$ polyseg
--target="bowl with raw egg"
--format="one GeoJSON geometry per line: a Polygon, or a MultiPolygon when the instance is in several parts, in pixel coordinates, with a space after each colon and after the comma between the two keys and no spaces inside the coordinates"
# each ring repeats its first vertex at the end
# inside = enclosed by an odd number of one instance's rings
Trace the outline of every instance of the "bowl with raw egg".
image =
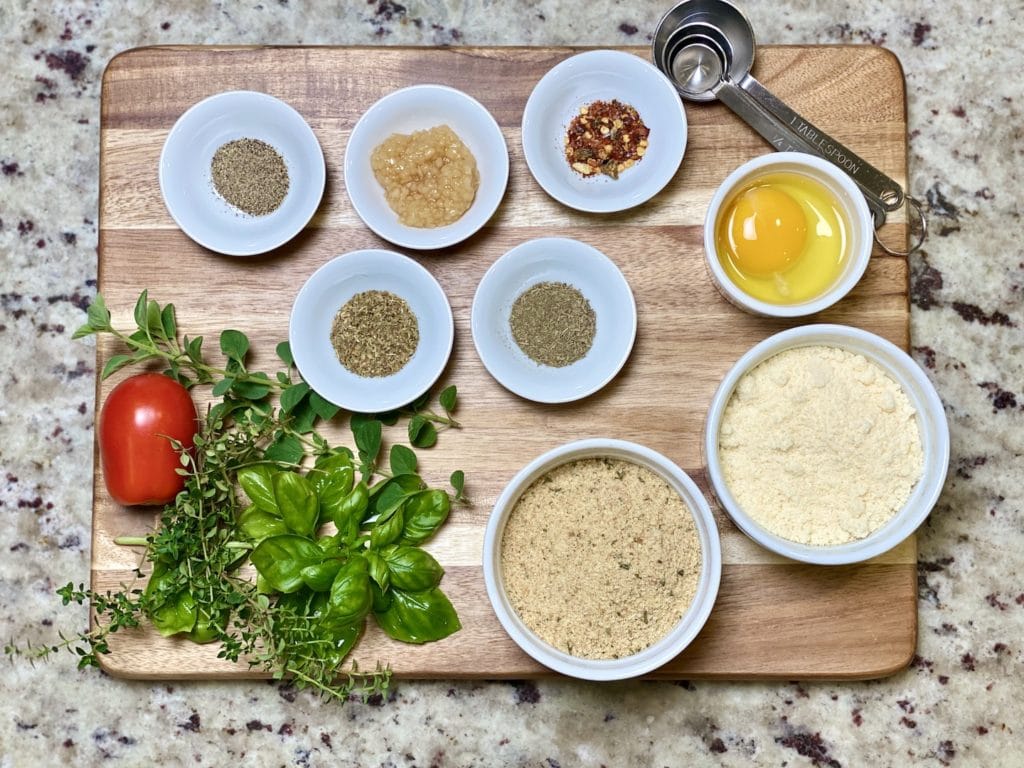
{"type": "Polygon", "coordinates": [[[704,242],[708,270],[719,291],[734,305],[753,314],[777,317],[805,316],[824,310],[844,297],[861,279],[871,255],[873,226],[867,203],[850,176],[830,162],[801,152],[779,152],[754,158],[731,173],[713,195],[705,217],[704,242]]]}

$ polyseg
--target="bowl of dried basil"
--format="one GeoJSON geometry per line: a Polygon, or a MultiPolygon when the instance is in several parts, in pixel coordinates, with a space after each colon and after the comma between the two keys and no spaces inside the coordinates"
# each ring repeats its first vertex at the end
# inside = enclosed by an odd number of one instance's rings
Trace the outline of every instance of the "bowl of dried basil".
{"type": "Polygon", "coordinates": [[[301,115],[285,102],[261,92],[231,91],[214,95],[192,106],[175,122],[164,143],[159,164],[159,183],[167,210],[184,233],[202,246],[219,253],[238,256],[262,254],[285,244],[306,226],[318,208],[324,191],[326,178],[323,152],[312,130],[301,115]]]}
{"type": "Polygon", "coordinates": [[[299,290],[293,305],[289,328],[289,342],[296,366],[314,392],[334,404],[354,413],[382,413],[407,405],[428,390],[444,370],[452,350],[454,331],[452,312],[446,294],[431,274],[416,261],[397,252],[369,249],[342,254],[318,269],[299,290]]]}
{"type": "Polygon", "coordinates": [[[494,262],[479,283],[472,306],[471,325],[474,343],[485,368],[505,388],[526,399],[544,403],[562,403],[581,399],[601,389],[620,371],[630,355],[635,338],[637,320],[635,300],[624,275],[610,258],[589,244],[569,238],[540,238],[521,243],[494,262]]]}

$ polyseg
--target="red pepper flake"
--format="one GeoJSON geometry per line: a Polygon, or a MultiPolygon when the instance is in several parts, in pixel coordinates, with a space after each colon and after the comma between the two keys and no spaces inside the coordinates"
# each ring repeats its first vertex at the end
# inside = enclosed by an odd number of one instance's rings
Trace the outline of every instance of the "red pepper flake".
{"type": "Polygon", "coordinates": [[[585,177],[603,174],[615,179],[623,172],[641,160],[648,148],[649,129],[643,122],[635,108],[615,100],[608,102],[599,100],[583,106],[570,123],[564,140],[566,161],[573,169],[585,177]]]}

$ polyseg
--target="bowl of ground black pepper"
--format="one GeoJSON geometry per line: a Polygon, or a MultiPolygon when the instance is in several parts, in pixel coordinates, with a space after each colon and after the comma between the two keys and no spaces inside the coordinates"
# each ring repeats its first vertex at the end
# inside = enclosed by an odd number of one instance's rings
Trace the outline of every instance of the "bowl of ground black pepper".
{"type": "Polygon", "coordinates": [[[687,138],[687,122],[684,108],[671,82],[651,64],[635,55],[619,51],[599,50],[580,53],[557,64],[538,82],[527,101],[522,120],[522,144],[527,165],[539,185],[555,200],[573,208],[589,212],[613,212],[635,207],[654,197],[673,179],[683,159],[687,138]]]}
{"type": "Polygon", "coordinates": [[[529,463],[506,486],[495,505],[484,533],[483,563],[486,591],[497,617],[511,637],[528,655],[557,672],[589,680],[618,680],[646,674],[675,658],[693,641],[709,617],[718,593],[722,562],[719,532],[708,504],[692,479],[664,455],[632,442],[600,438],[563,444],[529,463]]]}
{"type": "Polygon", "coordinates": [[[635,301],[625,276],[608,256],[584,242],[567,238],[541,238],[521,243],[494,262],[477,287],[471,311],[471,326],[474,343],[485,368],[500,384],[521,397],[541,403],[568,403],[593,394],[610,382],[627,362],[635,339],[637,320],[635,301]]]}
{"type": "Polygon", "coordinates": [[[322,150],[311,128],[297,111],[281,100],[260,92],[232,91],[215,95],[195,104],[178,119],[166,138],[159,162],[159,185],[169,213],[185,234],[207,249],[228,255],[245,256],[265,253],[286,243],[307,225],[319,206],[324,191],[326,175],[322,150]]]}
{"type": "Polygon", "coordinates": [[[304,380],[323,398],[347,410],[364,413],[381,413],[406,405],[428,390],[444,370],[452,349],[454,334],[452,313],[445,292],[429,272],[410,257],[386,250],[362,250],[340,255],[317,270],[299,290],[291,312],[289,338],[293,359],[304,380]]]}

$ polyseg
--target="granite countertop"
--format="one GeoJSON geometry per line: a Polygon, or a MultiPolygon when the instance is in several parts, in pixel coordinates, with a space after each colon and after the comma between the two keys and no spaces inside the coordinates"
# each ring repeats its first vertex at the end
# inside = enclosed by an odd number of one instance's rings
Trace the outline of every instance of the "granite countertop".
{"type": "MultiPolygon", "coordinates": [[[[751,0],[745,4],[761,42],[881,44],[897,53],[907,74],[912,192],[926,200],[933,233],[923,252],[912,258],[912,352],[934,382],[946,406],[952,437],[952,462],[945,492],[919,537],[919,649],[909,669],[885,680],[863,683],[638,683],[597,686],[558,680],[539,682],[397,682],[388,700],[337,706],[283,684],[264,682],[151,683],[115,680],[93,670],[79,672],[67,653],[34,667],[17,660],[0,675],[0,768],[56,764],[281,765],[466,766],[470,765],[605,766],[644,765],[1019,765],[1024,712],[1020,694],[1024,653],[1024,274],[1019,195],[1024,157],[1024,96],[1015,77],[992,77],[1024,63],[1019,42],[1024,6],[1019,0],[980,11],[968,4],[792,0],[784,6],[751,0]]],[[[96,289],[99,102],[102,71],[113,54],[138,45],[165,43],[411,44],[644,44],[667,2],[604,0],[582,5],[543,0],[512,3],[433,1],[339,3],[313,14],[300,2],[135,4],[43,1],[0,3],[0,25],[7,61],[0,112],[0,378],[0,638],[42,642],[85,626],[85,608],[62,607],[52,592],[60,583],[88,581],[95,373],[92,346],[69,339],[96,289]]]]}

